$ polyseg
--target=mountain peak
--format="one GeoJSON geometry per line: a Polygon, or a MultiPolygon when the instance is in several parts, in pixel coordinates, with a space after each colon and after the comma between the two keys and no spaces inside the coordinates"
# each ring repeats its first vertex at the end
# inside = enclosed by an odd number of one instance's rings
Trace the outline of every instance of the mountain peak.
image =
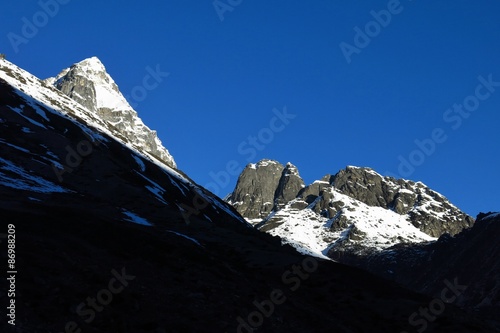
{"type": "Polygon", "coordinates": [[[378,173],[373,169],[369,167],[362,167],[358,166],[348,165],[345,169],[341,171],[353,173],[352,172],[364,173],[368,173],[382,177],[384,177],[378,173]]]}
{"type": "Polygon", "coordinates": [[[265,167],[271,165],[278,165],[283,166],[278,161],[269,159],[263,159],[256,163],[256,167],[265,167]]]}
{"type": "Polygon", "coordinates": [[[285,166],[283,172],[283,177],[285,177],[296,176],[300,178],[298,168],[294,165],[292,163],[288,162],[285,166]]]}
{"type": "Polygon", "coordinates": [[[90,113],[95,114],[106,123],[111,131],[141,152],[148,154],[169,166],[176,168],[174,160],[168,151],[162,144],[155,132],[145,125],[120,91],[116,83],[108,73],[102,62],[95,56],[83,60],[61,71],[56,77],[45,80],[46,83],[53,86],[72,99],[86,108],[90,113]]]}
{"type": "Polygon", "coordinates": [[[98,57],[94,56],[89,58],[88,58],[81,61],[72,65],[74,66],[82,68],[89,69],[97,71],[106,71],[104,64],[102,63],[98,57]]]}
{"type": "Polygon", "coordinates": [[[237,186],[227,201],[233,204],[242,215],[251,219],[258,219],[267,216],[269,213],[296,197],[300,190],[305,187],[304,182],[299,175],[297,167],[289,162],[284,166],[278,161],[268,159],[264,159],[254,164],[249,164],[243,171],[238,180],[237,186]]]}
{"type": "Polygon", "coordinates": [[[121,110],[133,110],[132,108],[120,91],[117,85],[109,74],[108,74],[104,65],[96,56],[82,60],[63,70],[54,78],[47,79],[46,82],[53,85],[67,95],[93,112],[97,112],[101,109],[107,109],[112,111],[121,110]]]}
{"type": "Polygon", "coordinates": [[[278,186],[275,191],[275,197],[274,201],[275,205],[275,209],[284,205],[295,198],[298,194],[305,186],[303,179],[300,177],[299,172],[297,167],[289,162],[284,167],[278,186]]]}
{"type": "Polygon", "coordinates": [[[240,213],[243,212],[243,216],[253,219],[262,218],[268,215],[274,207],[276,189],[277,189],[285,167],[280,163],[276,161],[267,159],[263,159],[255,164],[248,164],[239,177],[237,187],[230,196],[228,200],[235,206],[240,213]]]}

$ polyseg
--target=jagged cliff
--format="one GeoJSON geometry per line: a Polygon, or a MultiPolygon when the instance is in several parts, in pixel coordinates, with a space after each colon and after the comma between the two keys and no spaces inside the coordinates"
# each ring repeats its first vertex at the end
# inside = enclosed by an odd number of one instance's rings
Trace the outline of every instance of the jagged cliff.
{"type": "Polygon", "coordinates": [[[349,166],[333,175],[327,175],[306,187],[296,167],[289,163],[285,166],[276,161],[263,160],[255,164],[250,164],[242,171],[234,191],[227,200],[246,218],[253,223],[261,230],[282,237],[284,241],[292,244],[302,251],[332,258],[339,259],[347,253],[356,253],[387,248],[395,244],[429,242],[446,233],[454,235],[473,225],[474,219],[461,211],[451,203],[442,195],[419,182],[382,176],[370,168],[349,166]]]}

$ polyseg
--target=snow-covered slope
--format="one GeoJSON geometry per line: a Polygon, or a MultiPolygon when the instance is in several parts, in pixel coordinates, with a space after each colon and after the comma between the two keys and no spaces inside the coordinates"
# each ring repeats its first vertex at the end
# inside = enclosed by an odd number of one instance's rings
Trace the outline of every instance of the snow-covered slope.
{"type": "MultiPolygon", "coordinates": [[[[99,141],[107,141],[99,132],[103,132],[113,137],[112,132],[107,128],[106,124],[98,115],[91,112],[70,98],[62,94],[54,88],[46,84],[41,80],[30,73],[24,70],[4,59],[0,59],[0,78],[16,89],[25,94],[22,98],[33,108],[40,118],[47,120],[46,112],[54,112],[65,115],[73,119],[79,119],[99,131],[93,131],[88,127],[83,124],[76,122],[92,139],[99,141]],[[43,110],[39,107],[38,102],[51,108],[43,110]]],[[[22,109],[16,109],[9,107],[15,112],[22,116],[30,122],[41,128],[46,128],[46,126],[36,121],[36,118],[24,116],[22,109]]]]}
{"type": "Polygon", "coordinates": [[[308,204],[301,199],[294,199],[283,208],[271,213],[269,217],[259,224],[261,230],[282,238],[283,243],[289,244],[295,247],[299,252],[320,257],[332,257],[335,252],[353,251],[358,254],[374,251],[379,251],[401,243],[417,243],[437,240],[435,238],[427,235],[411,224],[407,216],[403,216],[392,211],[379,207],[372,207],[341,193],[330,186],[327,190],[331,202],[341,202],[338,212],[333,218],[327,218],[313,211],[321,198],[316,200],[304,209],[296,208],[308,204]]]}
{"type": "Polygon", "coordinates": [[[176,167],[175,161],[168,151],[162,144],[156,133],[147,127],[138,116],[136,111],[132,108],[120,91],[117,85],[108,73],[100,60],[96,57],[92,57],[75,64],[64,70],[54,78],[45,79],[46,84],[54,86],[66,95],[83,106],[92,114],[96,115],[102,120],[109,131],[126,143],[174,168],[176,167]]]}

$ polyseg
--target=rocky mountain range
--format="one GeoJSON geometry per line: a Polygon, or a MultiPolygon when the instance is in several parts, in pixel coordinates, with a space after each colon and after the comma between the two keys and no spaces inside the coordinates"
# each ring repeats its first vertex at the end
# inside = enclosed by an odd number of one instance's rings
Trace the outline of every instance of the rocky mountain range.
{"type": "MultiPolygon", "coordinates": [[[[1,332],[124,332],[139,333],[194,332],[417,332],[424,321],[427,332],[500,332],[500,324],[491,314],[498,299],[492,280],[485,279],[476,285],[472,275],[465,304],[481,304],[474,312],[459,302],[448,302],[433,319],[413,321],[415,313],[434,304],[437,281],[448,273],[462,275],[466,268],[434,272],[427,284],[418,282],[411,290],[400,285],[409,269],[401,266],[401,280],[383,276],[391,263],[375,256],[394,245],[412,245],[398,239],[427,241],[442,248],[440,258],[456,254],[454,264],[467,255],[467,263],[471,263],[474,250],[483,257],[495,244],[496,227],[489,226],[499,219],[493,215],[481,216],[470,232],[458,232],[474,222],[445,199],[422,184],[389,179],[364,168],[349,168],[306,187],[295,167],[266,160],[248,167],[231,199],[236,209],[194,182],[176,166],[173,158],[125,100],[98,58],[90,58],[74,65],[52,79],[42,80],[4,59],[0,59],[0,210],[2,230],[15,230],[15,259],[6,250],[6,235],[0,233],[1,261],[15,266],[14,280],[4,281],[0,290],[1,306],[15,305],[0,322],[1,332]],[[376,251],[367,251],[365,265],[353,261],[352,267],[333,261],[330,245],[338,239],[332,232],[345,236],[346,243],[360,243],[352,236],[390,223],[395,225],[364,238],[376,251]],[[310,249],[311,242],[298,246],[291,236],[285,244],[271,232],[288,223],[290,235],[299,235],[302,230],[321,236],[327,246],[310,249]],[[326,258],[304,256],[286,243],[303,250],[326,258]],[[362,190],[380,186],[380,198],[362,190]],[[296,216],[297,227],[287,222],[286,214],[296,216]],[[258,231],[248,221],[269,229],[269,233],[258,231]],[[438,242],[431,241],[444,231],[457,236],[441,236],[438,242]],[[380,272],[371,267],[378,259],[381,263],[380,272]],[[405,232],[392,232],[404,223],[405,232]],[[365,219],[353,221],[356,213],[365,219]],[[379,222],[382,212],[389,217],[379,222]],[[330,220],[325,232],[321,226],[330,220]],[[260,182],[261,177],[267,177],[268,183],[260,182]]],[[[498,256],[492,253],[486,259],[477,260],[473,269],[482,269],[487,276],[497,273],[498,256]]],[[[412,256],[421,269],[436,269],[421,262],[429,257],[412,256]]]]}
{"type": "Polygon", "coordinates": [[[474,225],[474,219],[461,211],[442,195],[428,187],[423,183],[383,176],[369,168],[349,166],[333,175],[326,175],[306,187],[296,167],[290,163],[283,165],[277,161],[263,160],[255,164],[249,164],[240,175],[235,189],[227,201],[234,206],[239,213],[259,229],[280,237],[287,243],[291,244],[302,252],[340,260],[347,253],[364,253],[387,248],[400,243],[416,243],[432,241],[444,234],[454,235],[474,225]]]}

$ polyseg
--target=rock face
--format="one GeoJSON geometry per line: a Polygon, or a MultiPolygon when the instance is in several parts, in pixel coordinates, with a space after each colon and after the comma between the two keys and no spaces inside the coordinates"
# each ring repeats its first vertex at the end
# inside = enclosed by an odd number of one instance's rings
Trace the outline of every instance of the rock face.
{"type": "Polygon", "coordinates": [[[400,243],[417,243],[431,241],[444,234],[454,235],[473,225],[474,219],[462,212],[445,198],[422,183],[382,176],[371,169],[349,166],[334,175],[328,175],[305,187],[297,168],[290,164],[285,167],[275,161],[264,160],[256,164],[250,164],[243,172],[229,201],[242,215],[253,223],[261,230],[282,238],[283,242],[291,244],[301,252],[342,260],[343,256],[378,251],[400,243]]]}
{"type": "Polygon", "coordinates": [[[295,166],[288,162],[282,173],[277,187],[274,196],[274,202],[276,208],[284,206],[287,203],[295,198],[301,189],[302,190],[305,186],[304,181],[300,176],[298,170],[295,166]]]}
{"type": "Polygon", "coordinates": [[[386,208],[392,210],[401,215],[408,215],[412,223],[423,232],[434,237],[438,237],[444,233],[454,235],[473,225],[474,219],[460,211],[457,207],[453,206],[445,197],[421,183],[389,177],[383,177],[369,168],[348,167],[339,172],[332,178],[331,183],[338,191],[358,200],[370,206],[386,208]]]}
{"type": "Polygon", "coordinates": [[[158,138],[156,132],[148,128],[138,116],[136,111],[128,103],[116,84],[107,72],[104,66],[98,58],[93,57],[75,64],[64,70],[54,78],[45,79],[45,83],[53,86],[83,106],[92,113],[96,114],[106,123],[109,130],[124,142],[130,144],[138,150],[151,156],[171,167],[176,168],[174,159],[158,138]]]}
{"type": "MultiPolygon", "coordinates": [[[[243,216],[250,219],[264,218],[274,209],[275,194],[281,182],[285,185],[285,180],[281,181],[285,168],[281,163],[269,160],[263,160],[256,164],[249,164],[239,177],[237,186],[235,190],[231,195],[228,200],[237,210],[243,216]]],[[[285,194],[288,195],[288,189],[285,194]]],[[[285,195],[283,191],[281,195],[285,195]]]]}

